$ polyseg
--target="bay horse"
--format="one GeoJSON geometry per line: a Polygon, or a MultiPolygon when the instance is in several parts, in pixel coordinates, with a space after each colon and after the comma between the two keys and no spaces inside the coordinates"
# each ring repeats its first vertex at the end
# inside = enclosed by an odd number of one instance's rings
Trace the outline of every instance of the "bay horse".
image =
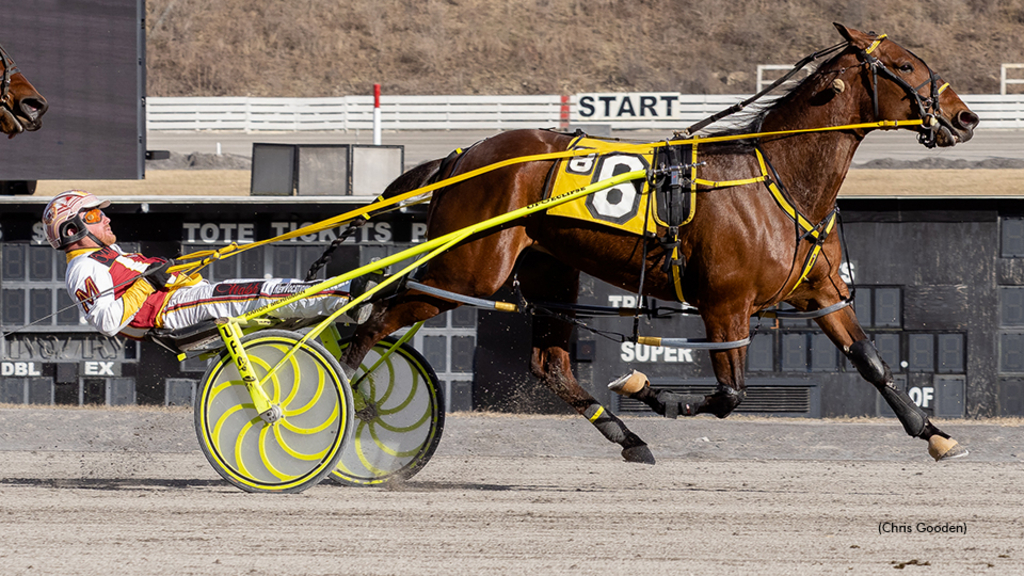
{"type": "MultiPolygon", "coordinates": [[[[929,440],[929,452],[936,460],[964,455],[967,451],[934,424],[894,383],[892,373],[862,329],[852,308],[840,306],[851,294],[840,275],[842,251],[839,235],[823,233],[835,210],[837,195],[859,144],[873,128],[860,128],[766,136],[703,146],[701,177],[716,181],[767,175],[820,234],[820,243],[810,242],[761,182],[716,189],[700,194],[691,222],[679,229],[679,249],[686,261],[680,284],[686,301],[698,309],[710,342],[737,343],[750,336],[750,316],[786,301],[800,311],[822,311],[816,322],[868,382],[877,388],[910,436],[929,440]],[[806,271],[801,269],[816,246],[821,254],[806,271]],[[758,168],[761,156],[772,171],[758,168]]],[[[488,297],[517,277],[523,297],[557,303],[576,303],[580,271],[627,290],[665,300],[677,300],[675,286],[663,264],[672,254],[658,240],[541,212],[471,238],[426,264],[419,283],[473,297],[488,297]]],[[[872,123],[878,120],[919,120],[919,140],[927,146],[949,146],[968,141],[980,119],[920,58],[883,36],[870,35],[835,24],[843,40],[808,77],[754,114],[747,124],[731,133],[767,133],[872,123]]],[[[512,164],[434,192],[428,212],[428,235],[431,239],[542,200],[554,160],[512,164]]],[[[569,344],[573,326],[561,319],[537,315],[533,320],[531,372],[611,441],[620,444],[625,461],[655,463],[647,444],[580,387],[570,370],[569,344]]],[[[398,178],[384,195],[412,190],[432,179],[446,178],[516,157],[565,151],[573,136],[540,130],[515,130],[481,141],[436,174],[440,161],[430,162],[398,178]]],[[[710,352],[718,390],[707,396],[684,396],[651,387],[648,382],[624,391],[667,417],[708,413],[724,419],[744,398],[745,345],[710,352]]],[[[370,320],[359,326],[341,361],[351,371],[375,343],[392,332],[456,307],[457,303],[408,288],[395,297],[377,301],[370,320]]]]}
{"type": "Polygon", "coordinates": [[[9,139],[24,131],[35,131],[42,127],[41,119],[49,107],[46,100],[24,76],[2,46],[0,46],[0,65],[3,69],[0,81],[0,132],[7,134],[9,139]]]}

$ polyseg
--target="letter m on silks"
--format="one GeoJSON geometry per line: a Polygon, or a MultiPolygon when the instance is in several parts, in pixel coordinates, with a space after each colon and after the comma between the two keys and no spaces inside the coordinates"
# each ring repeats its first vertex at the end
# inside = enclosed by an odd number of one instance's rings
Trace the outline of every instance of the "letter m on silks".
{"type": "Polygon", "coordinates": [[[76,290],[75,296],[82,305],[86,313],[88,313],[93,302],[100,297],[100,292],[92,278],[87,278],[85,282],[86,291],[76,290]]]}

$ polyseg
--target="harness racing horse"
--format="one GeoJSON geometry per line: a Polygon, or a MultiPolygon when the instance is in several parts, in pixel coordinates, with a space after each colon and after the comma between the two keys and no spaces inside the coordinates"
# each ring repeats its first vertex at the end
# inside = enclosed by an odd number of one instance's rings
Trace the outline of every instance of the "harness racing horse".
{"type": "Polygon", "coordinates": [[[32,85],[24,76],[4,49],[0,45],[0,63],[3,69],[0,81],[0,130],[10,138],[24,131],[35,131],[41,127],[41,118],[45,113],[48,107],[47,101],[32,85]]]}
{"type": "MultiPolygon", "coordinates": [[[[837,195],[858,146],[872,128],[863,126],[829,131],[804,131],[823,127],[871,124],[879,120],[910,121],[925,146],[951,146],[970,139],[979,119],[919,57],[887,39],[835,25],[846,42],[834,47],[810,76],[754,114],[740,134],[761,133],[756,137],[701,145],[701,177],[715,182],[747,177],[753,183],[704,188],[690,223],[678,229],[678,251],[686,261],[678,282],[686,301],[700,310],[708,341],[738,344],[709,352],[719,386],[712,395],[684,396],[653,388],[644,380],[621,391],[667,416],[709,413],[723,419],[745,399],[744,371],[751,316],[785,301],[801,311],[821,311],[815,321],[867,381],[874,385],[897,415],[907,434],[929,441],[929,451],[936,460],[964,455],[967,451],[928,420],[928,416],[894,385],[892,373],[860,326],[852,308],[845,305],[851,293],[839,274],[842,255],[839,234],[827,234],[835,220],[837,195]],[[765,184],[775,185],[796,213],[787,214],[765,184]],[[793,224],[800,217],[808,223],[803,229],[793,224]],[[822,257],[809,258],[813,249],[822,257]]],[[[561,304],[576,303],[580,270],[620,288],[667,300],[678,300],[676,286],[665,263],[673,254],[662,241],[541,212],[479,234],[427,263],[419,281],[427,286],[475,297],[489,297],[515,277],[525,298],[561,304]]],[[[428,214],[428,236],[434,238],[542,200],[554,160],[511,164],[434,192],[428,214]]],[[[653,464],[655,459],[643,441],[578,385],[570,369],[569,343],[573,326],[563,319],[538,315],[533,322],[531,372],[579,413],[587,418],[611,441],[621,445],[625,460],[653,464]]],[[[436,174],[440,160],[421,166],[397,179],[384,195],[413,190],[430,180],[463,174],[510,158],[565,151],[573,136],[538,130],[520,130],[503,133],[474,145],[436,174]]],[[[352,371],[374,343],[396,330],[456,307],[458,303],[409,288],[392,298],[377,301],[371,319],[360,326],[341,361],[352,371]]]]}

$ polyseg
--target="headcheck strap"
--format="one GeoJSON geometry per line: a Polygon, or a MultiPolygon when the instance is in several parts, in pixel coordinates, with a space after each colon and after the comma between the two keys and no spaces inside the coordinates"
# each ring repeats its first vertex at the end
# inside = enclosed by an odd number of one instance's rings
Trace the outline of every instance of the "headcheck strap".
{"type": "Polygon", "coordinates": [[[681,132],[677,132],[675,136],[689,137],[711,124],[723,118],[743,110],[745,107],[758,100],[792,78],[797,73],[813,61],[829,56],[837,51],[846,47],[849,43],[845,42],[840,43],[818,51],[808,56],[793,66],[791,70],[784,75],[756,94],[734,105],[692,125],[681,132]]]}
{"type": "Polygon", "coordinates": [[[872,97],[874,117],[877,119],[879,116],[878,91],[878,70],[881,64],[878,59],[870,54],[877,48],[886,37],[886,34],[881,34],[876,38],[868,48],[863,51],[863,58],[870,68],[871,76],[871,81],[872,97]]]}

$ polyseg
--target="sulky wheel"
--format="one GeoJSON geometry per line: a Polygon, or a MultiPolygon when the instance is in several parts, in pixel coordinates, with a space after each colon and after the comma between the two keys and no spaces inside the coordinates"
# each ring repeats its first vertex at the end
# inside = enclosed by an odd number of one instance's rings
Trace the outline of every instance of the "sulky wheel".
{"type": "MultiPolygon", "coordinates": [[[[336,467],[343,445],[351,436],[353,419],[351,390],[337,361],[317,343],[307,342],[262,386],[273,405],[280,407],[281,418],[268,424],[257,413],[249,392],[241,380],[237,369],[225,350],[205,374],[195,401],[195,425],[200,447],[214,468],[224,479],[247,492],[300,492],[315,485],[336,467]]],[[[244,337],[241,342],[260,380],[300,341],[302,334],[278,330],[264,330],[244,337]]]]}
{"type": "Polygon", "coordinates": [[[367,355],[353,378],[356,411],[353,436],[343,449],[342,457],[331,476],[338,483],[355,486],[371,486],[411,477],[429,461],[439,443],[443,430],[445,411],[444,396],[434,371],[419,352],[406,343],[399,346],[370,374],[365,374],[393,347],[396,340],[389,337],[376,344],[367,355]]]}

